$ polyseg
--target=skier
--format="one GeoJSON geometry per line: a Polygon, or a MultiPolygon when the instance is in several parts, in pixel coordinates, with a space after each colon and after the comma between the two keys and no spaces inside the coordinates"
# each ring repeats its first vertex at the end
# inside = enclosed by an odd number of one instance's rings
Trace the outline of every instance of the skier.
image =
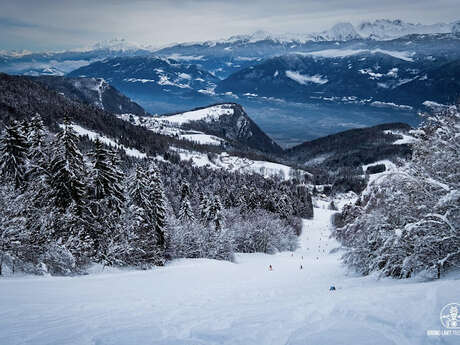
{"type": "Polygon", "coordinates": [[[336,291],[336,287],[333,285],[331,285],[329,291],[336,291]]]}
{"type": "Polygon", "coordinates": [[[300,264],[300,270],[304,269],[303,268],[302,264],[301,266],[300,264]]]}
{"type": "Polygon", "coordinates": [[[269,265],[269,271],[272,271],[273,270],[272,265],[269,265]]]}

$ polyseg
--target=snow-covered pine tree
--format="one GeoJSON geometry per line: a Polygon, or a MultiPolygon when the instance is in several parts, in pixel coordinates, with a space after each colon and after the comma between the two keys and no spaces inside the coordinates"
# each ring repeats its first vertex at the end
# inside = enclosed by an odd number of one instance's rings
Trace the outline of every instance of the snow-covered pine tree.
{"type": "Polygon", "coordinates": [[[208,218],[213,224],[216,231],[218,232],[222,230],[224,221],[222,213],[222,205],[219,197],[215,196],[212,202],[208,218]]]}
{"type": "Polygon", "coordinates": [[[28,120],[30,119],[24,118],[20,123],[20,128],[21,132],[25,138],[26,137],[28,141],[30,139],[31,131],[31,122],[28,120]]]}
{"type": "Polygon", "coordinates": [[[27,172],[27,178],[32,179],[38,175],[42,175],[46,174],[47,167],[49,159],[50,152],[49,151],[49,146],[46,145],[45,139],[47,135],[41,117],[38,113],[32,117],[30,126],[29,139],[30,146],[28,155],[29,159],[29,164],[27,172]]]}
{"type": "Polygon", "coordinates": [[[29,144],[26,136],[22,132],[21,126],[17,121],[13,121],[8,125],[7,125],[3,134],[0,140],[0,154],[2,158],[0,165],[0,170],[1,176],[9,182],[13,183],[15,188],[17,189],[23,185],[25,178],[25,172],[27,161],[27,157],[29,149],[29,144]]]}
{"type": "Polygon", "coordinates": [[[90,196],[96,200],[105,200],[110,208],[114,208],[119,214],[124,200],[123,186],[122,184],[124,176],[119,166],[117,166],[116,154],[113,152],[105,148],[101,141],[97,139],[94,144],[94,148],[90,155],[94,160],[91,192],[93,196],[90,196]]]}
{"type": "Polygon", "coordinates": [[[78,147],[78,137],[67,119],[66,119],[53,144],[52,158],[48,170],[47,183],[49,187],[46,194],[46,198],[51,202],[54,217],[52,221],[53,240],[74,255],[78,265],[86,263],[90,256],[94,255],[91,235],[91,217],[87,217],[91,213],[87,208],[87,181],[86,168],[83,160],[83,156],[78,147]]]}
{"type": "Polygon", "coordinates": [[[78,137],[67,119],[57,135],[53,147],[52,158],[50,164],[50,175],[49,184],[51,188],[50,195],[56,207],[64,211],[73,203],[80,207],[83,204],[86,191],[85,174],[85,167],[82,154],[77,146],[79,141],[78,137]]]}
{"type": "Polygon", "coordinates": [[[148,175],[146,170],[138,163],[134,173],[129,177],[128,189],[130,198],[128,211],[131,216],[131,220],[129,221],[132,225],[133,233],[130,237],[130,246],[132,249],[132,253],[129,259],[131,264],[140,265],[163,265],[165,261],[165,217],[166,211],[163,192],[161,188],[161,181],[154,167],[150,167],[148,175]]]}
{"type": "Polygon", "coordinates": [[[190,202],[190,188],[187,182],[183,182],[181,186],[181,196],[180,207],[178,213],[178,219],[183,223],[189,223],[194,221],[195,219],[194,213],[190,202]]]}
{"type": "Polygon", "coordinates": [[[389,172],[371,183],[360,199],[360,203],[344,208],[339,222],[342,226],[335,231],[336,238],[349,249],[344,256],[343,261],[365,275],[376,271],[384,275],[399,278],[406,278],[420,272],[428,273],[433,277],[438,277],[447,269],[460,266],[460,181],[459,177],[460,165],[460,113],[453,108],[444,112],[430,116],[420,128],[411,133],[418,139],[413,146],[413,160],[394,172],[389,172]]]}
{"type": "Polygon", "coordinates": [[[202,192],[200,192],[199,208],[200,216],[200,220],[202,224],[207,225],[208,223],[208,215],[209,211],[210,203],[209,195],[205,194],[202,192]]]}
{"type": "Polygon", "coordinates": [[[102,261],[107,264],[113,264],[114,262],[110,256],[111,251],[109,246],[114,244],[114,240],[118,235],[117,231],[124,202],[122,174],[119,167],[115,166],[113,161],[112,152],[105,148],[100,140],[96,140],[93,151],[89,154],[94,160],[91,172],[91,179],[88,205],[90,212],[87,216],[87,220],[90,225],[90,233],[93,239],[95,248],[95,254],[98,260],[102,261]]]}
{"type": "Polygon", "coordinates": [[[166,248],[167,235],[166,228],[166,205],[167,201],[165,196],[164,189],[159,170],[154,162],[151,162],[149,168],[149,175],[150,181],[149,185],[150,195],[150,202],[152,206],[153,218],[154,216],[155,232],[158,240],[157,245],[164,251],[166,248]]]}
{"type": "Polygon", "coordinates": [[[293,214],[293,211],[291,203],[292,203],[291,199],[289,197],[286,193],[282,193],[278,198],[276,206],[276,211],[282,219],[286,219],[291,215],[293,214]]]}

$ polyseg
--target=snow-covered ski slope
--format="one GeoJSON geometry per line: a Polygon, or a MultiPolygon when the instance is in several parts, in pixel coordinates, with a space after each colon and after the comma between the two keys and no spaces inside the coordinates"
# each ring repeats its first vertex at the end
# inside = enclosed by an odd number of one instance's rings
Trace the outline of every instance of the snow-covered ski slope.
{"type": "Polygon", "coordinates": [[[460,337],[428,337],[425,331],[440,329],[439,310],[447,303],[460,302],[459,276],[432,282],[402,281],[349,275],[339,261],[339,253],[328,254],[338,244],[329,238],[329,220],[332,212],[324,208],[315,208],[315,219],[304,221],[304,231],[300,238],[301,248],[293,253],[285,252],[275,255],[253,254],[238,254],[237,264],[203,259],[187,259],[174,261],[165,267],[147,271],[128,271],[93,274],[81,277],[29,277],[0,279],[0,344],[61,345],[82,344],[89,345],[170,344],[179,345],[226,344],[353,345],[460,344],[460,337]],[[332,283],[338,288],[334,293],[328,290],[332,283]],[[273,271],[267,269],[271,263],[273,271]]]}

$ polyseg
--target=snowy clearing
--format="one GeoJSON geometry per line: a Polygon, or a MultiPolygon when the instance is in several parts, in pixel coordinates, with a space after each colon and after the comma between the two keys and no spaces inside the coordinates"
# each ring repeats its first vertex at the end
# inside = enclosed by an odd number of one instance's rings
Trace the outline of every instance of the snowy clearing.
{"type": "MultiPolygon", "coordinates": [[[[78,136],[87,136],[90,140],[94,141],[98,139],[104,144],[110,146],[114,147],[118,149],[122,149],[125,151],[126,155],[131,156],[137,158],[143,159],[147,157],[145,153],[143,153],[136,149],[126,147],[115,142],[115,140],[109,138],[101,135],[98,133],[84,128],[76,124],[71,124],[70,127],[76,132],[78,136]]],[[[61,124],[59,125],[61,128],[65,125],[61,124]]]]}
{"type": "Polygon", "coordinates": [[[9,345],[42,344],[71,345],[188,344],[300,344],[305,345],[370,344],[418,345],[429,344],[458,344],[458,336],[427,336],[427,330],[441,330],[439,312],[445,304],[458,301],[458,275],[432,282],[384,279],[350,276],[339,262],[339,253],[327,254],[338,244],[329,238],[329,219],[332,212],[324,208],[315,208],[315,219],[304,221],[304,231],[300,238],[301,248],[294,253],[285,252],[274,255],[256,254],[238,254],[236,263],[199,259],[186,259],[173,261],[165,267],[147,271],[132,271],[110,272],[79,277],[33,277],[0,279],[0,343],[9,345]],[[332,283],[338,288],[334,293],[328,290],[332,283]],[[273,271],[267,269],[271,263],[273,271]]]}
{"type": "Polygon", "coordinates": [[[228,171],[236,171],[248,173],[256,173],[266,177],[280,176],[283,179],[290,179],[292,168],[282,164],[264,161],[257,161],[242,157],[232,156],[225,152],[214,155],[212,159],[206,154],[195,151],[191,151],[183,149],[175,148],[174,149],[180,156],[182,160],[190,160],[195,166],[200,167],[207,166],[212,169],[224,169],[228,171]]]}
{"type": "Polygon", "coordinates": [[[392,134],[396,135],[401,136],[401,139],[399,139],[392,143],[395,145],[410,144],[411,144],[415,143],[417,140],[416,138],[410,135],[397,131],[387,130],[383,132],[387,134],[392,134]]]}
{"type": "Polygon", "coordinates": [[[121,114],[116,116],[125,121],[127,121],[135,125],[144,127],[153,132],[164,135],[170,136],[204,145],[214,145],[218,146],[225,142],[225,140],[219,137],[192,130],[185,130],[180,128],[180,124],[174,122],[164,121],[163,117],[155,117],[139,116],[132,114],[121,114]]]}
{"type": "Polygon", "coordinates": [[[156,119],[160,121],[164,121],[178,125],[182,125],[189,122],[194,121],[204,121],[209,122],[218,120],[222,116],[229,115],[233,115],[233,110],[230,106],[222,105],[218,105],[206,108],[192,111],[186,112],[179,114],[170,116],[166,116],[156,117],[156,119]]]}

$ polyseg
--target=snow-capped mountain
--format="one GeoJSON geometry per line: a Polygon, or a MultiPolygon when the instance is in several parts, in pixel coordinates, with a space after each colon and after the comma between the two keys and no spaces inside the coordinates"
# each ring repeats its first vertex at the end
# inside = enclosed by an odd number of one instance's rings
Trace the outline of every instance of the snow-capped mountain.
{"type": "Polygon", "coordinates": [[[223,79],[240,70],[256,64],[265,59],[290,53],[307,53],[332,49],[349,50],[365,49],[372,50],[378,49],[414,53],[419,55],[437,57],[442,56],[450,59],[460,57],[459,32],[459,22],[435,25],[408,24],[401,21],[381,20],[356,26],[349,23],[340,23],[335,25],[331,29],[316,33],[302,34],[274,34],[263,31],[259,31],[252,34],[232,36],[226,39],[211,41],[178,44],[157,50],[155,54],[163,57],[176,59],[185,62],[196,64],[223,79]]]}
{"type": "Polygon", "coordinates": [[[279,34],[261,30],[249,34],[235,35],[223,39],[200,42],[181,43],[180,46],[188,46],[201,45],[211,47],[228,44],[252,44],[264,41],[269,41],[286,44],[289,43],[300,44],[304,44],[308,42],[335,41],[346,41],[358,39],[386,40],[399,38],[408,35],[417,34],[421,35],[447,33],[457,33],[460,25],[460,21],[448,23],[426,24],[419,24],[407,23],[398,19],[394,20],[380,19],[373,22],[367,21],[361,23],[357,25],[347,22],[337,23],[329,29],[317,32],[303,33],[289,33],[279,34]]]}
{"type": "Polygon", "coordinates": [[[360,39],[361,37],[351,23],[339,23],[334,25],[331,29],[323,32],[316,36],[315,35],[316,40],[335,41],[347,41],[356,39],[360,39]]]}
{"type": "Polygon", "coordinates": [[[458,21],[450,23],[440,23],[427,25],[418,23],[417,24],[407,23],[398,19],[394,20],[380,19],[373,22],[364,22],[358,25],[356,29],[360,36],[364,38],[369,38],[375,40],[388,40],[414,34],[424,35],[428,34],[451,33],[456,33],[460,22],[458,21]]]}
{"type": "Polygon", "coordinates": [[[149,50],[149,48],[136,43],[130,42],[123,38],[115,38],[103,41],[95,43],[92,47],[87,50],[100,50],[121,51],[128,51],[145,50],[149,50]]]}
{"type": "Polygon", "coordinates": [[[0,55],[0,71],[5,73],[37,76],[38,75],[63,75],[83,66],[87,65],[93,62],[115,57],[128,56],[146,56],[151,54],[153,48],[130,43],[123,39],[114,39],[107,41],[97,43],[90,47],[82,48],[66,51],[54,51],[34,53],[28,52],[2,52],[0,55]]]}
{"type": "MultiPolygon", "coordinates": [[[[335,48],[347,49],[351,46],[356,47],[374,48],[378,46],[383,49],[388,45],[393,45],[391,40],[400,39],[409,35],[422,35],[422,40],[431,41],[420,49],[431,49],[433,35],[441,45],[443,40],[453,38],[438,35],[454,35],[460,32],[460,21],[429,25],[406,23],[400,20],[389,20],[384,19],[371,22],[365,22],[355,26],[350,23],[339,23],[327,30],[311,33],[287,34],[276,34],[263,31],[257,31],[251,34],[236,35],[220,40],[175,44],[162,48],[132,43],[122,38],[117,38],[97,43],[87,48],[57,52],[32,53],[26,52],[0,52],[0,72],[30,75],[62,75],[93,62],[109,58],[124,56],[143,56],[150,55],[154,50],[156,55],[173,59],[178,61],[197,64],[202,68],[222,79],[239,70],[268,57],[285,54],[289,52],[305,52],[335,48]]],[[[418,45],[422,44],[420,37],[414,37],[418,45]]],[[[413,40],[405,40],[401,45],[413,40]]],[[[436,49],[431,53],[436,55],[436,49]]]]}

